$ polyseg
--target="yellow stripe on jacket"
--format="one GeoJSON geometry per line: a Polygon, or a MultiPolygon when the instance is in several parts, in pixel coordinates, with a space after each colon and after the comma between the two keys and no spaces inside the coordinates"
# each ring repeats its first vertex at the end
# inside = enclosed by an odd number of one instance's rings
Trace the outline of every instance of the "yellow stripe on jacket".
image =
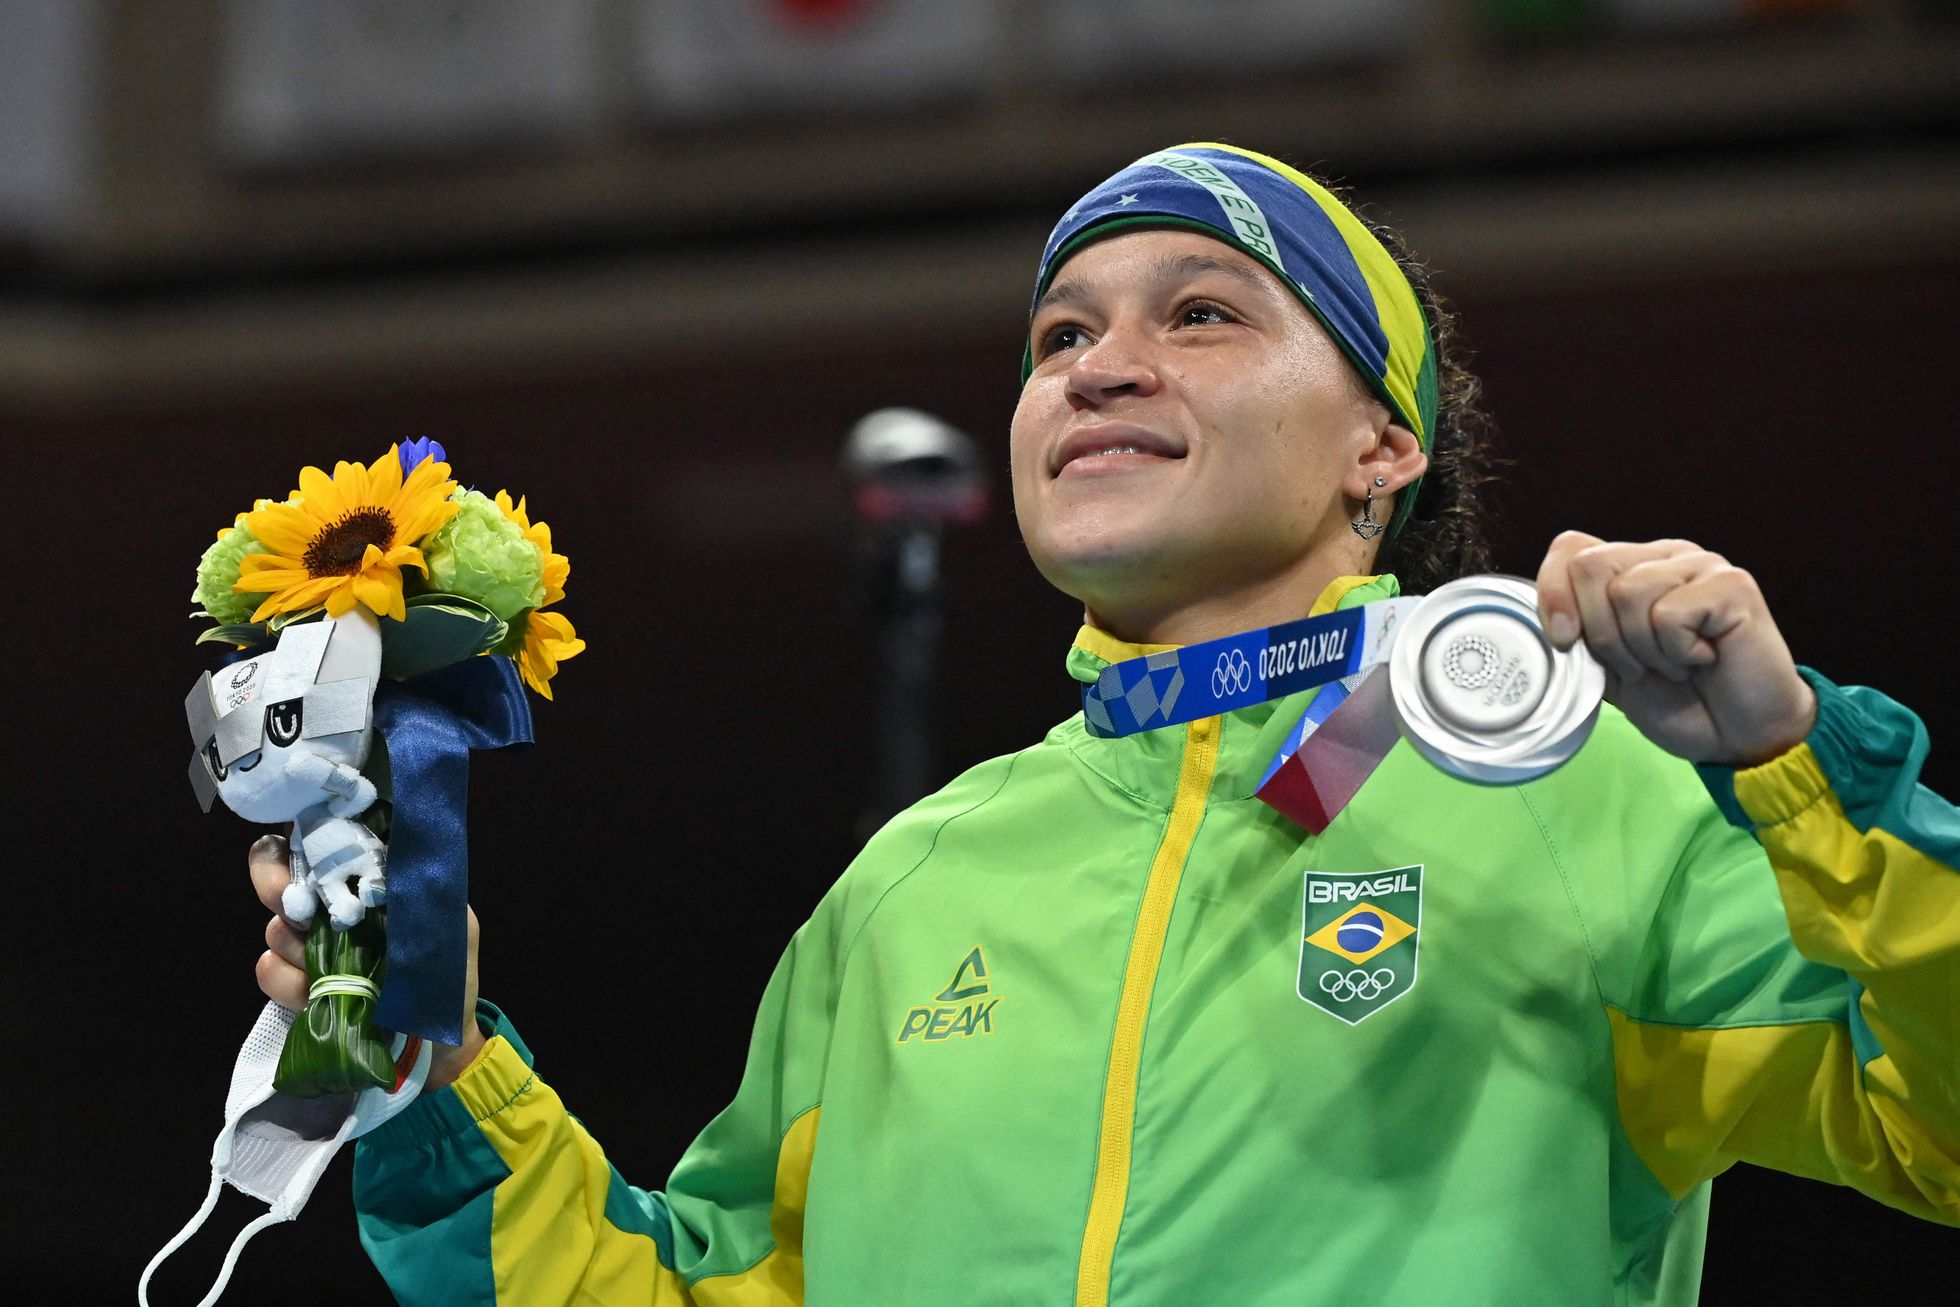
{"type": "Polygon", "coordinates": [[[741,1272],[705,1277],[690,1286],[660,1259],[652,1237],[618,1228],[604,1214],[614,1175],[599,1144],[564,1108],[557,1094],[533,1073],[506,1041],[494,1038],[454,1087],[473,1117],[487,1125],[482,1133],[512,1173],[495,1191],[491,1251],[498,1302],[524,1303],[648,1304],[652,1307],[799,1307],[803,1300],[802,1245],[803,1219],[820,1111],[812,1107],[793,1122],[780,1145],[770,1223],[773,1247],[741,1272]],[[564,1220],[567,1209],[577,1209],[580,1220],[564,1220]]]}
{"type": "Polygon", "coordinates": [[[1852,822],[1807,742],[1769,762],[1734,774],[1734,795],[1770,862],[1795,946],[1805,957],[1846,973],[1850,998],[1845,1020],[1697,1027],[1643,1021],[1610,1009],[1622,1121],[1637,1155],[1677,1199],[1738,1159],[1849,1186],[1913,1214],[1960,1226],[1960,874],[1901,836],[1875,825],[1862,831],[1852,822]]]}

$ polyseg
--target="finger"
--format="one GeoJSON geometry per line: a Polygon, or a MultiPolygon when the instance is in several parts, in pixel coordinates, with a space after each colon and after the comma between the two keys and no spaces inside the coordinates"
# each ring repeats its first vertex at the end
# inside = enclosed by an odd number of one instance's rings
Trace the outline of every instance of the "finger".
{"type": "Polygon", "coordinates": [[[1696,664],[1675,657],[1661,641],[1656,628],[1654,608],[1669,593],[1727,564],[1725,559],[1706,551],[1696,550],[1637,563],[1608,582],[1606,589],[1627,653],[1647,669],[1677,683],[1685,681],[1696,664]]]}
{"type": "Polygon", "coordinates": [[[480,926],[474,910],[466,908],[467,920],[466,1022],[471,1019],[468,1014],[474,1012],[479,990],[479,968],[480,926]]]}
{"type": "Polygon", "coordinates": [[[291,880],[289,851],[286,840],[277,834],[266,834],[253,844],[248,853],[248,864],[254,888],[262,904],[270,911],[277,913],[281,912],[281,895],[291,880]]]}
{"type": "Polygon", "coordinates": [[[288,964],[303,969],[305,964],[305,935],[296,929],[282,917],[276,916],[269,919],[265,932],[265,940],[269,949],[288,964]]]}
{"type": "Polygon", "coordinates": [[[270,951],[261,954],[256,969],[256,976],[259,987],[270,999],[295,1012],[303,1011],[306,1006],[307,981],[304,971],[291,965],[270,951]]]}
{"type": "Polygon", "coordinates": [[[1668,557],[1691,547],[1680,541],[1659,541],[1642,544],[1619,543],[1600,544],[1582,549],[1570,558],[1566,568],[1578,610],[1583,635],[1591,652],[1603,663],[1620,674],[1624,683],[1638,681],[1649,669],[1626,648],[1626,640],[1607,587],[1619,576],[1642,562],[1668,557]]]}
{"type": "Polygon", "coordinates": [[[1569,573],[1570,559],[1582,550],[1602,543],[1599,538],[1583,532],[1565,531],[1553,540],[1537,574],[1537,584],[1540,618],[1553,644],[1560,649],[1568,648],[1580,633],[1579,612],[1569,573]]]}
{"type": "Polygon", "coordinates": [[[1677,588],[1658,600],[1654,607],[1655,630],[1664,650],[1684,663],[1699,666],[1712,665],[1717,659],[1716,643],[1761,604],[1760,594],[1750,573],[1725,562],[1690,583],[1677,588]]]}

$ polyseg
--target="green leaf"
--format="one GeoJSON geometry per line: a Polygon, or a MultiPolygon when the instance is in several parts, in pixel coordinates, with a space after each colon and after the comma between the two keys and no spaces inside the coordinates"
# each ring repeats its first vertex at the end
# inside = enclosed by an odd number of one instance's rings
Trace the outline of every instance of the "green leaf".
{"type": "Polygon", "coordinates": [[[498,645],[506,636],[507,625],[479,605],[445,595],[449,602],[417,604],[406,609],[405,621],[382,618],[383,650],[382,675],[401,680],[459,662],[498,645]]]}
{"type": "Polygon", "coordinates": [[[266,624],[268,630],[275,634],[284,629],[284,627],[322,615],[325,611],[325,605],[317,605],[303,610],[275,614],[268,618],[266,624]]]}
{"type": "Polygon", "coordinates": [[[479,612],[488,617],[494,618],[495,614],[489,609],[475,600],[460,595],[430,591],[405,598],[405,607],[410,608],[433,606],[449,607],[479,612]]]}
{"type": "Polygon", "coordinates": [[[271,643],[273,638],[265,623],[221,625],[204,630],[196,638],[196,643],[219,642],[235,645],[253,646],[271,643]]]}

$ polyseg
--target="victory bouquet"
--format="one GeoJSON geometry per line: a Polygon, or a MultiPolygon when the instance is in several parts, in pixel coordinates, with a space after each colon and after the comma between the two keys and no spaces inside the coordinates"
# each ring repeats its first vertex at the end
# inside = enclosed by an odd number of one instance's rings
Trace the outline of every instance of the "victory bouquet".
{"type": "Polygon", "coordinates": [[[193,618],[213,623],[196,638],[224,649],[219,667],[199,675],[185,703],[194,748],[189,778],[205,811],[218,799],[249,822],[290,824],[291,882],[282,894],[283,915],[306,927],[307,1007],[298,1015],[268,1003],[239,1056],[204,1209],[145,1269],[139,1298],[156,1266],[204,1220],[225,1181],[273,1206],[232,1248],[271,1220],[293,1218],[335,1149],[408,1105],[427,1074],[430,1040],[460,1045],[467,944],[466,786],[469,750],[529,744],[531,724],[524,686],[549,700],[558,665],[584,649],[570,621],[550,607],[563,599],[571,565],[521,499],[459,487],[440,444],[419,439],[367,464],[338,462],[332,474],[307,466],[283,499],[260,499],[219,532],[198,563],[193,618]]]}

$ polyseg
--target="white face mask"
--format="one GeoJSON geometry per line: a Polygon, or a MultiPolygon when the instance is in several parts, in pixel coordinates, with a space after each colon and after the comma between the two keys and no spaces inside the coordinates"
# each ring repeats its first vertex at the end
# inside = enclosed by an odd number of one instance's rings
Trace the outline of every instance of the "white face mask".
{"type": "MultiPolygon", "coordinates": [[[[296,1014],[269,1001],[244,1043],[235,1062],[222,1130],[211,1153],[211,1186],[197,1214],[150,1260],[139,1283],[139,1304],[148,1307],[147,1286],[156,1268],[206,1221],[225,1183],[270,1205],[270,1212],[248,1223],[231,1246],[216,1283],[198,1307],[210,1307],[222,1293],[245,1242],[270,1224],[295,1219],[331,1159],[344,1143],[377,1127],[414,1101],[427,1078],[433,1045],[421,1039],[412,1069],[393,1093],[381,1089],[309,1099],[294,1098],[274,1091],[273,1082],[284,1040],[296,1014]]],[[[400,1061],[407,1039],[397,1033],[391,1052],[400,1061]]]]}

